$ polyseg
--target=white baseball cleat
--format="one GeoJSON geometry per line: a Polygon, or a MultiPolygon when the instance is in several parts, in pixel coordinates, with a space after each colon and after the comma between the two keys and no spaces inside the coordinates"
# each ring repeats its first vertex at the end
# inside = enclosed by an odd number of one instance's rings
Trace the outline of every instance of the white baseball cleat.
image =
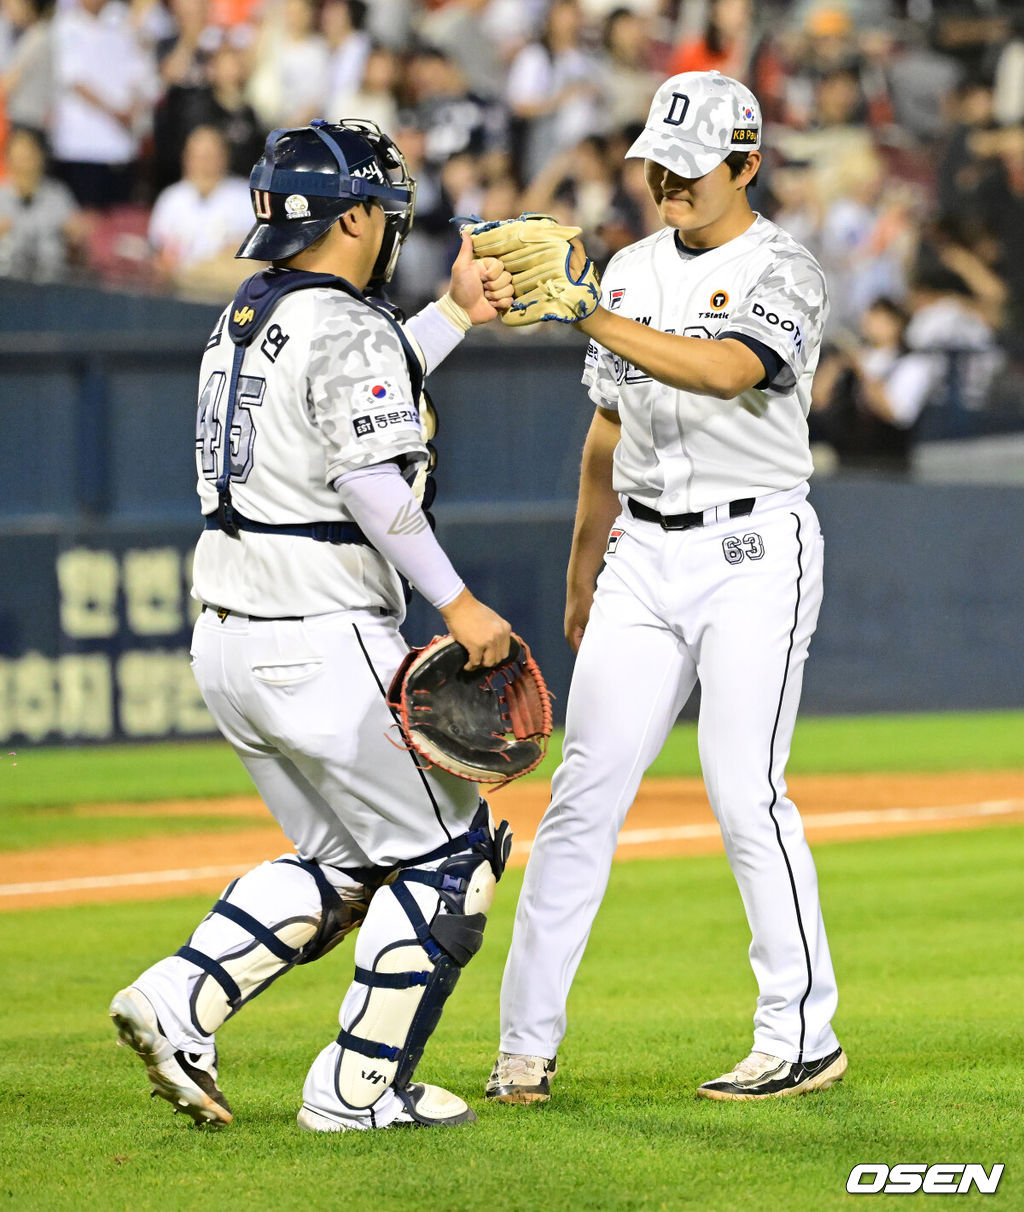
{"type": "MultiPolygon", "coordinates": [[[[477,1116],[464,1100],[443,1088],[424,1083],[413,1083],[404,1089],[394,1091],[404,1106],[396,1118],[384,1126],[388,1128],[397,1126],[417,1127],[451,1126],[476,1122],[477,1116]]],[[[368,1119],[336,1117],[322,1110],[316,1110],[304,1104],[296,1116],[300,1127],[308,1131],[329,1132],[372,1129],[373,1125],[368,1119]]]]}
{"type": "Polygon", "coordinates": [[[187,1114],[199,1125],[206,1123],[229,1124],[233,1117],[224,1095],[217,1086],[216,1051],[209,1053],[188,1053],[175,1049],[163,1034],[153,1006],[140,990],[129,986],[117,993],[110,1004],[109,1013],[118,1031],[118,1043],[135,1051],[144,1063],[155,1096],[163,1097],[174,1106],[175,1113],[187,1114]]]}
{"type": "Polygon", "coordinates": [[[755,1051],[736,1065],[734,1070],[700,1086],[697,1091],[697,1096],[718,1100],[746,1101],[764,1098],[775,1098],[827,1089],[843,1078],[848,1065],[846,1054],[840,1048],[827,1056],[810,1062],[789,1062],[765,1053],[755,1051]]]}
{"type": "Polygon", "coordinates": [[[557,1071],[557,1057],[550,1059],[538,1056],[499,1052],[485,1090],[486,1097],[490,1100],[510,1104],[525,1104],[548,1101],[550,1097],[550,1079],[557,1071]]]}

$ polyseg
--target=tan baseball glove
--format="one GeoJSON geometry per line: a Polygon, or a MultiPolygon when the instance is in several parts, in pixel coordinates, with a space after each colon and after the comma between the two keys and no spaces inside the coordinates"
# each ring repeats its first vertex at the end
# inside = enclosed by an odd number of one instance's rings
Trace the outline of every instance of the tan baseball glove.
{"type": "Polygon", "coordinates": [[[549,215],[526,213],[518,218],[478,223],[469,229],[476,257],[498,257],[512,277],[515,298],[511,308],[501,315],[502,322],[510,326],[522,326],[544,321],[573,323],[592,314],[601,299],[597,272],[578,239],[581,228],[561,225],[549,215]]]}

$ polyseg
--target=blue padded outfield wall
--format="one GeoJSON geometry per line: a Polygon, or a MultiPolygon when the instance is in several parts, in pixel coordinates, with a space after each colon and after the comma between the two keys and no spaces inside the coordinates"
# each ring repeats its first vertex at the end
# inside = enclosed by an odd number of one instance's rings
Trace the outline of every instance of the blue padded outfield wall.
{"type": "MultiPolygon", "coordinates": [[[[63,288],[31,288],[0,283],[0,375],[4,440],[0,446],[0,735],[11,748],[33,743],[76,743],[209,735],[213,728],[192,682],[187,650],[195,605],[188,596],[190,558],[199,531],[193,477],[195,382],[200,350],[217,311],[213,308],[63,288]]],[[[918,484],[874,478],[833,478],[814,483],[812,493],[826,536],[826,596],[805,679],[805,713],[847,713],[1021,706],[1024,684],[1024,646],[1019,640],[1024,574],[1020,533],[1024,490],[1015,487],[918,484]]],[[[591,407],[578,381],[585,342],[571,331],[539,341],[526,333],[476,332],[429,381],[440,416],[437,519],[439,535],[473,592],[507,616],[529,642],[549,679],[561,719],[573,659],[561,636],[565,563],[571,537],[577,469],[591,407]]],[[[414,599],[405,631],[411,642],[422,642],[441,628],[433,610],[414,599]]]]}

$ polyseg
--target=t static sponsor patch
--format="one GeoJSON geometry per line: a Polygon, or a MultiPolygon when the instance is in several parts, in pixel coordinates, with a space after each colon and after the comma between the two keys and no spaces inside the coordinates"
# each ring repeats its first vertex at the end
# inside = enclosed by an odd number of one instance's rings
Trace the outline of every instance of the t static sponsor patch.
{"type": "Polygon", "coordinates": [[[619,541],[624,534],[624,530],[620,528],[613,528],[609,534],[606,550],[606,554],[610,554],[614,553],[619,541]]]}
{"type": "Polygon", "coordinates": [[[625,294],[625,288],[618,288],[610,291],[609,296],[609,310],[619,310],[625,294]]]}

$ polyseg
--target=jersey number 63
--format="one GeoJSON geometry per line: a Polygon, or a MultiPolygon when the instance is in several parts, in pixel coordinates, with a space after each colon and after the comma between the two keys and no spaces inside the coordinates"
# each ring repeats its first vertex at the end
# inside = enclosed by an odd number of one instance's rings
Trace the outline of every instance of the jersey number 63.
{"type": "Polygon", "coordinates": [[[727,562],[734,565],[742,563],[744,559],[757,560],[763,558],[765,551],[762,540],[759,534],[752,532],[741,536],[730,536],[723,539],[722,545],[725,558],[727,562]]]}

